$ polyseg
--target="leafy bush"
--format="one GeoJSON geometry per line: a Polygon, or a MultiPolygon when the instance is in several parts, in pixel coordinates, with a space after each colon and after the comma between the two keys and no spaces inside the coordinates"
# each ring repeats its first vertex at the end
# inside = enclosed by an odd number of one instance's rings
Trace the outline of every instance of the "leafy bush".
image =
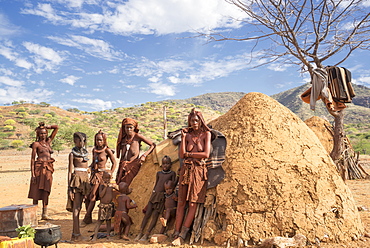
{"type": "Polygon", "coordinates": [[[41,112],[41,110],[37,109],[33,110],[30,110],[29,113],[32,114],[40,114],[41,112]]]}
{"type": "Polygon", "coordinates": [[[0,138],[0,149],[4,149],[9,148],[9,142],[10,144],[9,140],[3,139],[0,138]]]}
{"type": "Polygon", "coordinates": [[[15,147],[13,148],[18,148],[24,145],[24,142],[21,140],[13,140],[10,144],[10,146],[15,147]]]}
{"type": "Polygon", "coordinates": [[[14,110],[14,111],[18,113],[20,112],[24,112],[27,110],[23,107],[20,107],[14,110]]]}
{"type": "Polygon", "coordinates": [[[20,112],[17,114],[21,117],[25,117],[29,115],[27,112],[20,112]]]}
{"type": "Polygon", "coordinates": [[[15,127],[11,125],[6,125],[4,128],[5,131],[11,131],[15,129],[15,127]]]}
{"type": "Polygon", "coordinates": [[[50,114],[45,114],[44,117],[48,118],[52,118],[53,116],[50,114]]]}
{"type": "Polygon", "coordinates": [[[9,119],[5,121],[4,124],[7,125],[13,125],[17,122],[16,121],[12,119],[9,119]]]}

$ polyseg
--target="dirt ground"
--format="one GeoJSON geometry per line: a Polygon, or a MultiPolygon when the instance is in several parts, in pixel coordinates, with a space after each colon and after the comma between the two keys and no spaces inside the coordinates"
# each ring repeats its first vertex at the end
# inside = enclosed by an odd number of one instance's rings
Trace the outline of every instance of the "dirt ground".
{"type": "MultiPolygon", "coordinates": [[[[50,214],[53,219],[50,223],[60,225],[63,237],[57,247],[61,248],[88,247],[92,245],[103,248],[103,247],[112,248],[125,246],[126,247],[161,247],[170,246],[169,240],[162,244],[150,244],[146,242],[123,241],[113,236],[110,240],[104,239],[100,239],[95,242],[89,241],[88,238],[92,233],[96,223],[94,223],[82,228],[82,235],[88,240],[71,243],[70,239],[72,227],[72,218],[71,213],[65,210],[67,186],[67,166],[68,150],[52,156],[56,159],[55,165],[54,181],[50,199],[49,208],[50,214]],[[100,244],[105,246],[98,246],[100,244]]],[[[30,176],[29,166],[30,156],[30,150],[20,151],[10,150],[12,151],[0,151],[0,188],[2,193],[2,197],[0,207],[16,204],[32,204],[32,200],[27,198],[30,176]]],[[[360,215],[367,233],[370,233],[370,180],[352,180],[346,182],[352,191],[357,205],[360,210],[360,215]]],[[[359,240],[343,244],[327,244],[321,243],[320,247],[332,247],[336,248],[343,247],[351,247],[370,248],[370,238],[363,237],[359,240]]],[[[364,168],[370,174],[370,156],[363,156],[361,159],[364,168]]],[[[209,244],[196,244],[192,246],[185,245],[182,247],[220,247],[209,244]]],[[[97,208],[95,208],[93,218],[97,218],[97,208]]],[[[41,216],[41,207],[38,208],[38,216],[41,216]]],[[[138,214],[139,210],[134,210],[131,214],[138,214]]],[[[46,224],[46,221],[39,221],[40,225],[46,224]]],[[[130,234],[133,240],[136,234],[130,234]]],[[[83,210],[81,216],[86,212],[83,210]]],[[[135,223],[136,226],[141,223],[135,223]]],[[[318,246],[309,246],[313,248],[318,246]]]]}

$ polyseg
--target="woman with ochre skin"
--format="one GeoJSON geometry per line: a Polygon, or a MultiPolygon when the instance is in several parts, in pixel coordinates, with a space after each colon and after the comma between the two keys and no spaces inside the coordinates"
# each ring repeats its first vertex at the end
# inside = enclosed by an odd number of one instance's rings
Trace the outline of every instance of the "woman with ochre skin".
{"type": "Polygon", "coordinates": [[[210,156],[211,144],[211,133],[204,120],[201,112],[192,110],[188,117],[188,127],[183,129],[181,133],[181,141],[179,155],[183,160],[183,163],[180,169],[179,178],[178,202],[176,214],[176,219],[173,245],[178,246],[182,244],[194,220],[195,215],[198,203],[204,203],[205,201],[207,181],[207,174],[206,159],[210,156]],[[187,202],[188,204],[188,212],[185,217],[185,207],[187,202]]]}
{"type": "Polygon", "coordinates": [[[117,158],[121,158],[120,159],[119,167],[117,172],[116,183],[125,182],[129,186],[134,178],[138,173],[141,167],[141,164],[145,162],[146,158],[154,149],[156,145],[151,141],[139,133],[138,124],[136,120],[129,118],[125,118],[122,122],[119,135],[117,141],[116,151],[117,153],[117,158]],[[140,156],[140,150],[141,142],[143,142],[150,146],[148,150],[146,151],[140,156]]]}
{"type": "Polygon", "coordinates": [[[108,147],[106,134],[100,130],[95,136],[94,141],[94,147],[92,151],[93,156],[93,160],[90,166],[92,171],[90,182],[92,187],[90,193],[85,202],[86,206],[86,213],[83,221],[86,225],[92,223],[92,213],[95,206],[96,202],[99,198],[98,191],[99,185],[103,183],[103,175],[106,170],[112,177],[116,167],[116,161],[113,154],[112,150],[108,147]],[[106,167],[107,165],[108,159],[112,162],[112,166],[110,170],[106,167]]]}
{"type": "Polygon", "coordinates": [[[29,198],[33,199],[33,204],[38,206],[38,200],[42,200],[43,209],[42,210],[42,220],[48,220],[50,219],[47,213],[47,209],[49,201],[49,195],[50,195],[53,178],[52,175],[54,171],[53,163],[55,160],[51,157],[52,151],[51,144],[56,135],[58,131],[58,125],[46,125],[42,122],[40,122],[38,127],[35,129],[36,133],[36,141],[31,144],[30,146],[32,149],[30,166],[31,168],[31,182],[28,197],[29,198]],[[53,129],[53,131],[48,138],[48,129],[53,129]]]}
{"type": "Polygon", "coordinates": [[[87,198],[86,197],[90,191],[90,185],[88,173],[88,152],[85,147],[87,141],[87,137],[85,133],[77,132],[73,135],[75,145],[69,155],[68,176],[68,198],[67,205],[66,209],[72,212],[73,226],[72,232],[72,236],[71,241],[82,240],[80,229],[79,218],[83,200],[87,198]]]}

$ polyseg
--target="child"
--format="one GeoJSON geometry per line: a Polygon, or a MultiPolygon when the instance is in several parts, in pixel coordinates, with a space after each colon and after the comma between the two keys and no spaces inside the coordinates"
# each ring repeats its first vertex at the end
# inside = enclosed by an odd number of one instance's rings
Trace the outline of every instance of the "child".
{"type": "Polygon", "coordinates": [[[87,140],[86,133],[77,132],[73,135],[75,146],[69,155],[68,176],[68,199],[66,209],[74,214],[73,216],[72,241],[74,241],[82,239],[80,231],[79,218],[83,200],[89,193],[90,189],[90,185],[88,175],[88,152],[85,147],[87,140]]]}
{"type": "Polygon", "coordinates": [[[99,209],[98,216],[98,221],[96,225],[94,235],[92,240],[94,241],[97,239],[98,231],[101,225],[104,221],[106,221],[107,229],[107,236],[109,239],[111,228],[111,220],[113,216],[114,206],[113,201],[112,203],[113,197],[113,190],[118,187],[116,187],[112,184],[110,182],[111,176],[109,172],[105,171],[104,170],[103,177],[103,182],[99,187],[100,204],[98,205],[99,209]]]}
{"type": "Polygon", "coordinates": [[[129,209],[137,208],[137,204],[126,195],[131,194],[132,190],[128,188],[128,184],[124,182],[120,182],[122,183],[119,183],[119,189],[120,195],[118,195],[117,202],[118,202],[117,207],[114,218],[115,219],[114,228],[115,233],[119,234],[121,238],[125,240],[129,240],[128,234],[131,226],[133,223],[131,217],[128,215],[129,209]]]}
{"type": "Polygon", "coordinates": [[[93,156],[93,160],[90,166],[92,170],[90,181],[92,187],[90,193],[85,202],[86,206],[86,213],[83,221],[86,225],[92,223],[92,213],[95,206],[96,201],[100,199],[99,192],[98,190],[99,186],[103,181],[102,177],[104,172],[107,171],[112,175],[116,167],[116,161],[113,154],[112,150],[108,147],[107,140],[107,135],[100,130],[95,136],[94,141],[94,147],[92,151],[93,156]],[[107,169],[108,161],[110,159],[112,165],[111,170],[107,169]]]}
{"type": "Polygon", "coordinates": [[[165,191],[165,201],[164,205],[165,209],[164,212],[163,217],[160,218],[160,221],[163,227],[160,233],[164,233],[165,229],[168,225],[166,224],[170,221],[175,219],[176,215],[177,200],[177,196],[174,190],[175,189],[175,185],[174,181],[169,180],[167,181],[166,181],[164,185],[165,191]]]}
{"type": "Polygon", "coordinates": [[[164,208],[164,195],[165,191],[164,187],[164,183],[169,180],[174,181],[176,180],[176,173],[173,171],[171,171],[172,162],[170,156],[164,156],[162,160],[162,171],[158,171],[156,175],[156,180],[155,185],[147,206],[146,209],[145,215],[142,221],[140,233],[138,235],[135,239],[141,241],[146,241],[150,233],[155,226],[157,222],[160,213],[162,213],[164,208]],[[150,218],[152,216],[152,220],[147,231],[144,233],[145,227],[150,218]]]}

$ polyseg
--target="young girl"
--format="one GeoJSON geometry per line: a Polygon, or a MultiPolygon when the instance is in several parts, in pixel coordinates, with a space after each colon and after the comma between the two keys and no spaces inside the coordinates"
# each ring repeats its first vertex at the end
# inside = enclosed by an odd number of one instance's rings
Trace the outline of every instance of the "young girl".
{"type": "Polygon", "coordinates": [[[69,155],[68,176],[68,195],[67,210],[72,211],[73,215],[73,219],[72,240],[77,240],[81,239],[81,236],[79,222],[79,217],[82,205],[83,199],[87,196],[90,191],[90,186],[88,174],[88,152],[85,147],[87,139],[86,134],[79,132],[77,132],[73,135],[75,146],[69,155]]]}
{"type": "Polygon", "coordinates": [[[99,198],[98,190],[99,186],[103,183],[103,173],[108,172],[112,176],[113,173],[116,167],[116,161],[113,154],[112,150],[108,147],[106,134],[100,130],[94,137],[94,147],[92,151],[93,156],[93,160],[91,164],[91,177],[90,182],[92,186],[91,191],[85,202],[86,206],[86,213],[83,221],[86,225],[92,223],[92,212],[95,206],[96,202],[99,198]],[[112,164],[110,171],[107,167],[108,158],[112,164]]]}

